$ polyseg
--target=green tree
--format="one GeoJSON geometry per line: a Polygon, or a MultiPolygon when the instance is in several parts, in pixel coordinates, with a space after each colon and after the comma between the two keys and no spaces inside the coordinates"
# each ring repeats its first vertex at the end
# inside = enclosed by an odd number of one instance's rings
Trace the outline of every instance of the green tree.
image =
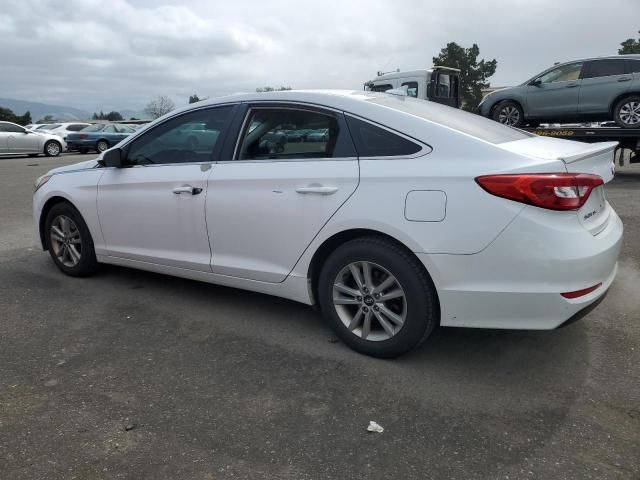
{"type": "Polygon", "coordinates": [[[483,96],[482,89],[489,87],[489,82],[486,80],[495,73],[497,65],[497,60],[477,60],[480,52],[478,45],[474,43],[471,48],[464,48],[454,42],[450,42],[442,49],[437,57],[433,57],[433,64],[437,66],[445,66],[460,69],[460,82],[459,91],[461,99],[462,109],[469,111],[475,111],[483,96]]]}
{"type": "Polygon", "coordinates": [[[51,115],[46,115],[46,116],[40,119],[35,123],[40,124],[48,124],[53,123],[56,121],[54,117],[51,115]]]}
{"type": "Polygon", "coordinates": [[[112,111],[105,115],[105,119],[109,121],[119,121],[123,120],[123,118],[121,114],[119,112],[115,111],[112,111]]]}
{"type": "Polygon", "coordinates": [[[0,121],[6,121],[22,125],[26,125],[32,122],[31,115],[29,111],[25,112],[25,114],[19,116],[14,113],[11,109],[7,108],[0,107],[0,121]]]}
{"type": "Polygon", "coordinates": [[[195,103],[200,101],[201,100],[197,94],[192,94],[194,95],[189,96],[189,104],[195,103]]]}
{"type": "MultiPolygon", "coordinates": [[[[628,54],[640,54],[640,36],[637,40],[630,38],[620,43],[621,47],[618,52],[619,55],[628,54]]],[[[640,34],[640,31],[637,32],[640,34]]]]}

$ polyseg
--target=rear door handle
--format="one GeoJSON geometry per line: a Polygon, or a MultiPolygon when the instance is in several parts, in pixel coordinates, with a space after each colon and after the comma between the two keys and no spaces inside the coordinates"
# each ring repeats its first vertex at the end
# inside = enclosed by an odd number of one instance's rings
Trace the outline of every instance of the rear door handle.
{"type": "Polygon", "coordinates": [[[173,193],[177,195],[181,194],[186,193],[193,195],[197,195],[201,193],[202,192],[202,188],[195,188],[189,185],[181,185],[183,186],[173,188],[173,193]]]}
{"type": "Polygon", "coordinates": [[[622,77],[624,78],[620,78],[616,81],[620,82],[624,82],[631,81],[631,78],[627,77],[622,77]]]}
{"type": "Polygon", "coordinates": [[[329,186],[321,186],[311,185],[313,186],[301,187],[296,188],[296,192],[302,194],[313,194],[330,195],[335,193],[339,190],[337,187],[329,186]]]}

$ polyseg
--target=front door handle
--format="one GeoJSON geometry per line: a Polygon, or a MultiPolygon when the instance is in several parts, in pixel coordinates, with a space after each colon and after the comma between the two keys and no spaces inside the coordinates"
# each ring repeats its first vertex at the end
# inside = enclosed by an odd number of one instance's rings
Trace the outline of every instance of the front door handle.
{"type": "Polygon", "coordinates": [[[574,88],[578,86],[577,84],[569,84],[565,87],[568,88],[574,88]]]}
{"type": "Polygon", "coordinates": [[[186,193],[193,195],[197,195],[201,193],[202,192],[202,188],[195,188],[189,185],[181,185],[183,186],[173,188],[173,193],[177,195],[181,194],[186,193]]]}
{"type": "Polygon", "coordinates": [[[624,82],[631,81],[631,78],[627,77],[622,77],[624,78],[620,78],[616,81],[620,82],[624,82]]]}
{"type": "Polygon", "coordinates": [[[315,185],[304,187],[300,187],[296,188],[296,192],[302,194],[313,194],[330,195],[335,193],[338,191],[338,187],[315,185]]]}

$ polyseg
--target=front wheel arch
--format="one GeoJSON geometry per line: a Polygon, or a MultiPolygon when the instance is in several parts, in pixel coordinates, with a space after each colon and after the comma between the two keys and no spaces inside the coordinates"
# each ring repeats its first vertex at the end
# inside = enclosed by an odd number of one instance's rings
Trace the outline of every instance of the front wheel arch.
{"type": "Polygon", "coordinates": [[[74,209],[78,210],[72,202],[65,198],[60,196],[54,196],[47,200],[44,205],[41,211],[39,219],[39,233],[41,245],[43,250],[48,250],[48,244],[46,239],[46,235],[44,230],[45,224],[46,219],[49,212],[55,205],[62,203],[66,203],[73,207],[74,209]]]}

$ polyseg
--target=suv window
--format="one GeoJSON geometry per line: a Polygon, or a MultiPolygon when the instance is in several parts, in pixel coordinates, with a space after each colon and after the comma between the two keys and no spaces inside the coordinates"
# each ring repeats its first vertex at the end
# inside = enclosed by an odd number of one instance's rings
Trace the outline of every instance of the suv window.
{"type": "Polygon", "coordinates": [[[369,89],[370,91],[377,92],[385,92],[388,90],[393,89],[393,86],[390,84],[383,84],[379,85],[372,85],[369,89]]]}
{"type": "Polygon", "coordinates": [[[539,77],[540,83],[550,83],[566,81],[571,81],[576,80],[579,78],[582,67],[582,62],[579,62],[561,66],[550,71],[539,77]]]}
{"type": "Polygon", "coordinates": [[[589,62],[586,64],[583,78],[589,78],[620,75],[625,73],[625,59],[604,59],[602,60],[597,60],[589,62]]]}
{"type": "Polygon", "coordinates": [[[212,108],[196,110],[170,119],[146,132],[132,142],[127,149],[127,163],[131,165],[164,164],[206,162],[213,160],[215,147],[220,145],[219,139],[223,136],[232,111],[234,106],[221,106],[212,108]],[[205,125],[202,130],[187,130],[184,125],[198,123],[205,125]]]}
{"type": "Polygon", "coordinates": [[[629,60],[629,71],[632,73],[640,73],[640,60],[629,60]]]}
{"type": "Polygon", "coordinates": [[[247,127],[243,135],[238,154],[238,159],[242,160],[251,159],[285,159],[308,158],[322,158],[333,157],[339,131],[337,120],[334,116],[307,110],[259,108],[251,111],[247,127]]]}
{"type": "Polygon", "coordinates": [[[402,86],[407,86],[407,95],[413,97],[417,98],[418,96],[418,82],[412,81],[414,82],[408,82],[402,83],[401,87],[402,86]]]}
{"type": "Polygon", "coordinates": [[[346,115],[347,123],[355,144],[359,157],[374,157],[405,156],[414,154],[421,150],[421,146],[387,130],[351,116],[346,115]]]}
{"type": "Polygon", "coordinates": [[[12,133],[23,133],[26,131],[23,127],[9,123],[3,123],[5,124],[0,124],[1,131],[12,133]]]}

